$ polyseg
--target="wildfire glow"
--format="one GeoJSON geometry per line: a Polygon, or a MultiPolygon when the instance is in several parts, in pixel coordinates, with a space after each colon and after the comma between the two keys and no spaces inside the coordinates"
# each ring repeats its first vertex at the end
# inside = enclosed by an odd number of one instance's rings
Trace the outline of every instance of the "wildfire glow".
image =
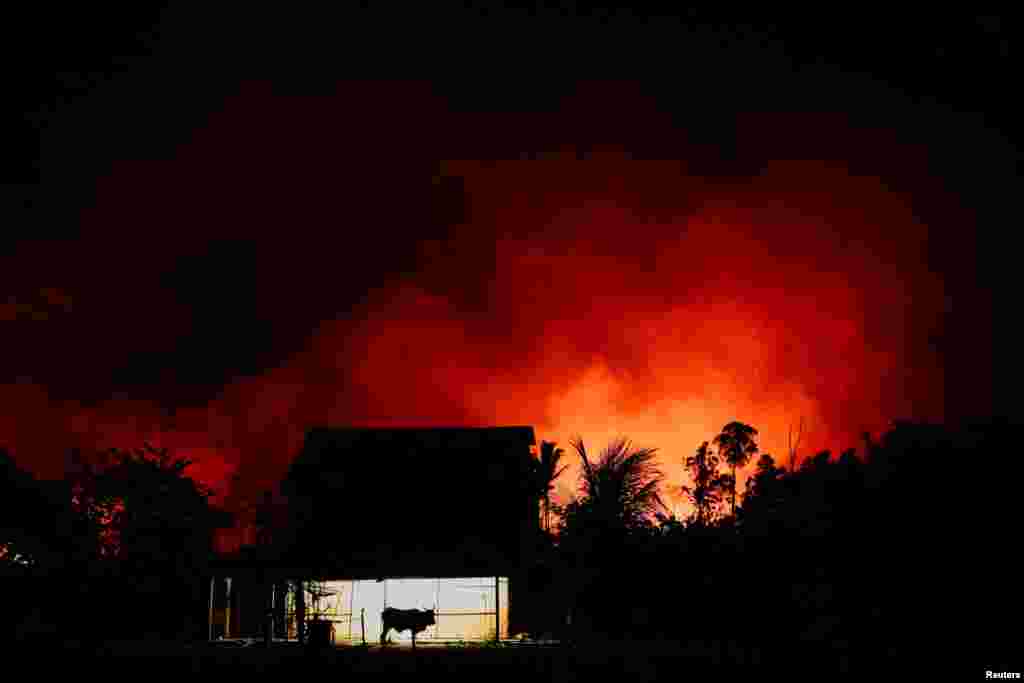
{"type": "Polygon", "coordinates": [[[534,425],[539,439],[558,441],[572,466],[554,496],[563,501],[573,488],[579,461],[567,442],[578,433],[596,454],[614,436],[627,435],[635,445],[658,448],[671,504],[682,480],[682,461],[730,420],[740,420],[758,428],[760,448],[785,464],[787,431],[803,417],[806,427],[800,452],[858,446],[862,431],[878,432],[893,417],[942,418],[943,402],[942,362],[925,338],[941,317],[945,300],[941,280],[920,263],[928,235],[907,198],[892,192],[880,180],[850,174],[834,164],[795,162],[770,164],[759,177],[719,188],[686,175],[680,164],[637,162],[612,155],[585,162],[574,158],[492,164],[450,162],[444,172],[461,178],[470,199],[469,221],[453,227],[444,241],[428,244],[420,271],[367,292],[362,305],[323,321],[304,347],[261,375],[229,382],[208,404],[169,411],[142,401],[87,406],[53,401],[38,387],[4,386],[3,403],[15,407],[0,426],[16,453],[58,448],[58,443],[128,447],[147,439],[197,461],[192,473],[224,496],[254,495],[280,478],[310,425],[534,425]],[[43,418],[60,427],[39,442],[39,431],[21,428],[43,418]]]}

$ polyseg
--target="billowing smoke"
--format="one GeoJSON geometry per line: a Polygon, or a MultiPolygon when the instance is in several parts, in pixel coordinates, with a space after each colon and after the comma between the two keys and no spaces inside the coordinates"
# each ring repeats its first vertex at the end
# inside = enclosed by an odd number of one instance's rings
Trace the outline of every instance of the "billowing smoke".
{"type": "Polygon", "coordinates": [[[859,445],[862,431],[877,432],[893,417],[943,418],[943,386],[940,360],[920,334],[939,325],[944,303],[942,283],[922,262],[928,228],[915,219],[908,198],[890,193],[877,179],[853,177],[840,168],[816,163],[778,163],[747,183],[710,190],[672,164],[636,162],[615,158],[448,165],[448,173],[460,173],[472,198],[472,222],[457,228],[449,243],[434,245],[422,276],[380,293],[353,317],[324,327],[303,361],[318,368],[307,373],[338,379],[318,386],[347,388],[341,395],[319,397],[330,421],[376,424],[533,424],[540,437],[566,443],[578,433],[594,448],[623,433],[638,445],[658,447],[671,484],[679,486],[681,461],[731,419],[745,420],[760,429],[761,449],[786,462],[787,431],[803,418],[802,454],[859,445]],[[481,233],[494,237],[491,252],[460,248],[481,233]]]}
{"type": "MultiPolygon", "coordinates": [[[[570,153],[499,163],[449,162],[440,174],[462,185],[466,199],[465,218],[442,235],[418,243],[417,269],[384,284],[368,283],[360,304],[327,317],[303,347],[263,373],[229,382],[204,406],[166,410],[146,401],[110,401],[96,406],[50,400],[39,386],[5,385],[3,437],[17,456],[46,469],[65,445],[131,447],[146,439],[196,459],[195,474],[225,494],[249,495],[281,476],[310,425],[534,425],[540,439],[555,440],[568,450],[568,439],[579,433],[594,452],[615,435],[627,435],[639,446],[657,447],[671,487],[682,485],[681,461],[729,421],[740,420],[759,428],[761,450],[785,462],[787,429],[804,419],[803,454],[858,445],[862,431],[876,432],[897,417],[943,418],[943,362],[929,339],[940,331],[948,297],[925,257],[930,236],[908,195],[893,191],[877,177],[856,175],[836,162],[773,162],[743,180],[714,181],[691,175],[683,163],[637,161],[621,150],[586,156],[570,153]]],[[[573,471],[560,489],[563,498],[572,487],[573,471]]]]}

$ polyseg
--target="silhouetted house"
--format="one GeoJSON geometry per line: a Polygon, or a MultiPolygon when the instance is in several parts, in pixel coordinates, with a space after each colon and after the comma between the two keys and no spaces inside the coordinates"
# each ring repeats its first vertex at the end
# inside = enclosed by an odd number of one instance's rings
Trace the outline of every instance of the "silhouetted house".
{"type": "Polygon", "coordinates": [[[531,460],[535,458],[535,435],[531,427],[413,429],[319,428],[308,431],[303,447],[280,484],[279,496],[287,500],[286,507],[267,499],[261,545],[251,546],[218,563],[210,606],[211,636],[254,637],[261,635],[270,609],[274,616],[276,637],[296,637],[303,609],[297,597],[297,581],[310,582],[326,592],[316,603],[306,594],[306,619],[316,606],[322,618],[334,621],[338,639],[360,639],[364,622],[367,642],[380,636],[380,613],[384,607],[437,609],[437,623],[417,640],[488,638],[527,630],[529,600],[523,587],[539,532],[539,502],[531,488],[531,460]]]}

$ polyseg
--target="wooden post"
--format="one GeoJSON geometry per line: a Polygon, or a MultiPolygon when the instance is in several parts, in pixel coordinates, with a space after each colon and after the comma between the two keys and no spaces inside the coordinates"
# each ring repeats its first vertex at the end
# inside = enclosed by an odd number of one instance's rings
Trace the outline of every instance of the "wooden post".
{"type": "Polygon", "coordinates": [[[496,623],[495,638],[496,642],[500,640],[500,577],[496,575],[495,580],[495,625],[496,623]]]}
{"type": "Polygon", "coordinates": [[[231,637],[231,615],[233,598],[232,591],[232,581],[230,577],[225,579],[226,583],[226,594],[225,625],[224,639],[231,637]]]}
{"type": "Polygon", "coordinates": [[[264,630],[265,647],[271,647],[274,633],[275,609],[275,596],[276,592],[274,583],[264,581],[263,585],[265,600],[265,607],[262,626],[264,630]]]}
{"type": "Polygon", "coordinates": [[[353,627],[352,620],[354,616],[354,598],[356,586],[356,581],[351,581],[350,596],[349,625],[349,639],[350,643],[354,636],[352,631],[353,627]]]}
{"type": "Polygon", "coordinates": [[[210,593],[209,597],[208,620],[208,640],[213,641],[214,625],[214,604],[216,583],[216,577],[211,577],[209,583],[209,589],[210,593]]]}
{"type": "Polygon", "coordinates": [[[296,581],[297,590],[296,597],[296,616],[298,637],[300,644],[305,644],[306,640],[305,607],[305,581],[296,581]]]}
{"type": "Polygon", "coordinates": [[[288,584],[277,579],[274,586],[275,594],[275,638],[283,639],[287,639],[288,634],[287,623],[286,619],[288,584]]]}

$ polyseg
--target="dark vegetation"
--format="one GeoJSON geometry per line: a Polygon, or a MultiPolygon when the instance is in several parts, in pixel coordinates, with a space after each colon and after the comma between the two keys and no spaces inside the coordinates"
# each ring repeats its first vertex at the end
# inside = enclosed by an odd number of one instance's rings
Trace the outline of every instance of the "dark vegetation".
{"type": "MultiPolygon", "coordinates": [[[[570,444],[584,469],[578,497],[563,507],[549,501],[552,481],[564,470],[565,452],[548,443],[541,447],[532,489],[553,529],[539,529],[541,560],[530,577],[535,589],[547,592],[548,627],[571,646],[556,663],[545,653],[534,663],[554,675],[568,665],[580,671],[617,652],[621,672],[682,657],[694,673],[723,665],[813,671],[1007,669],[1016,614],[1015,497],[1003,494],[1019,484],[1014,463],[1005,458],[1020,431],[1011,422],[990,420],[955,427],[898,422],[876,442],[866,435],[860,449],[790,458],[785,466],[761,452],[741,494],[732,473],[757,453],[757,430],[736,422],[683,458],[689,481],[667,483],[654,465],[654,449],[633,449],[625,439],[611,444],[595,459],[580,440],[570,444]],[[680,486],[694,506],[686,520],[667,515],[659,492],[680,486]]],[[[5,589],[5,640],[28,648],[77,643],[85,653],[102,654],[105,642],[143,638],[199,643],[207,637],[202,581],[211,553],[212,530],[228,521],[209,505],[207,492],[187,476],[188,463],[150,446],[131,452],[113,452],[99,464],[81,465],[63,482],[36,481],[1,453],[0,563],[5,589]]],[[[417,663],[402,659],[398,668],[446,670],[451,660],[428,650],[417,663]]],[[[355,668],[376,666],[351,653],[328,655],[355,668]]],[[[202,661],[236,663],[241,656],[221,653],[202,661]]],[[[478,663],[509,654],[475,654],[478,663]]]]}
{"type": "Polygon", "coordinates": [[[644,451],[630,451],[625,443],[614,443],[596,465],[590,463],[582,443],[574,444],[585,469],[580,497],[561,510],[561,532],[551,555],[573,597],[578,636],[589,630],[594,640],[609,638],[726,644],[735,651],[725,659],[793,671],[940,670],[948,673],[969,662],[967,671],[1009,665],[1017,591],[1008,549],[1015,534],[1013,490],[1017,468],[1001,456],[1018,430],[1008,421],[989,421],[950,426],[897,422],[876,443],[866,434],[860,448],[802,458],[793,453],[784,468],[769,454],[761,454],[741,496],[737,496],[733,466],[758,453],[755,430],[739,423],[728,424],[714,440],[717,453],[705,442],[683,461],[690,478],[683,488],[694,509],[687,520],[664,514],[649,484],[661,480],[644,451]]]}
{"type": "Polygon", "coordinates": [[[8,637],[31,641],[70,640],[92,649],[105,640],[147,637],[152,638],[195,639],[205,635],[202,578],[212,555],[212,529],[229,523],[231,517],[210,507],[208,492],[184,473],[190,463],[148,445],[132,451],[112,451],[87,463],[73,453],[72,470],[64,481],[37,481],[17,467],[7,453],[0,453],[0,467],[4,471],[0,530],[5,535],[0,566],[8,596],[4,617],[8,637]]]}

